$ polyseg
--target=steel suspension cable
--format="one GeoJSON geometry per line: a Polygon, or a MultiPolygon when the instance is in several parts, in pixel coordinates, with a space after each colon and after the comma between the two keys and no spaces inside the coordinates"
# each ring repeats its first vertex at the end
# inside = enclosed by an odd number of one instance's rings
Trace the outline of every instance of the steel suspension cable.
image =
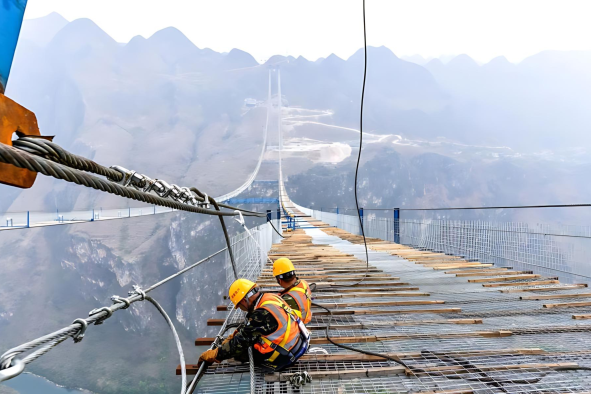
{"type": "MultiPolygon", "coordinates": [[[[18,139],[12,142],[13,147],[29,153],[66,166],[75,169],[92,173],[106,177],[110,180],[116,182],[122,182],[126,176],[122,172],[115,169],[104,166],[84,157],[71,153],[56,143],[46,139],[37,137],[27,136],[21,134],[18,139]]],[[[221,207],[234,210],[238,209],[244,212],[255,213],[252,211],[241,209],[222,203],[217,203],[221,207]]],[[[199,192],[196,200],[207,203],[205,194],[199,192]]]]}
{"type": "MultiPolygon", "coordinates": [[[[127,198],[156,205],[189,212],[219,216],[236,216],[235,212],[212,210],[175,201],[120,185],[116,183],[105,180],[89,174],[29,153],[4,144],[0,143],[0,162],[2,162],[10,164],[49,176],[127,198]]],[[[247,216],[265,217],[265,214],[248,211],[243,213],[247,216]]]]}

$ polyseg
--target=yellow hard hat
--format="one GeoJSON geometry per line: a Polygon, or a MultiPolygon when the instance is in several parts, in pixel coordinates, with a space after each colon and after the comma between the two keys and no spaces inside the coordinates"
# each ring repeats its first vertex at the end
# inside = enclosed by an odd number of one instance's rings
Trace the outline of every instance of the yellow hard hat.
{"type": "Polygon", "coordinates": [[[274,262],[273,267],[273,276],[277,276],[288,272],[295,271],[295,268],[290,259],[286,258],[279,258],[274,262]]]}
{"type": "Polygon", "coordinates": [[[256,287],[256,283],[249,280],[240,278],[240,279],[235,280],[232,284],[229,289],[229,297],[235,306],[254,288],[256,287]]]}

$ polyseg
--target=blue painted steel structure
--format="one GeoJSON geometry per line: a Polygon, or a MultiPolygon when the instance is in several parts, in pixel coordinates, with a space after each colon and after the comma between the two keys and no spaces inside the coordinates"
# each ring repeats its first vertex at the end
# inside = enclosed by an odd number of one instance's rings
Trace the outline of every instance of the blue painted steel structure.
{"type": "Polygon", "coordinates": [[[278,204],[280,199],[276,198],[232,198],[228,200],[227,199],[226,203],[231,205],[242,204],[278,204]]]}
{"type": "Polygon", "coordinates": [[[8,79],[18,39],[20,32],[26,6],[28,0],[2,0],[0,3],[0,93],[4,93],[8,79]]]}
{"type": "Polygon", "coordinates": [[[399,208],[395,208],[393,209],[394,221],[393,220],[394,226],[393,231],[394,233],[394,242],[398,244],[400,244],[400,210],[399,208]]]}

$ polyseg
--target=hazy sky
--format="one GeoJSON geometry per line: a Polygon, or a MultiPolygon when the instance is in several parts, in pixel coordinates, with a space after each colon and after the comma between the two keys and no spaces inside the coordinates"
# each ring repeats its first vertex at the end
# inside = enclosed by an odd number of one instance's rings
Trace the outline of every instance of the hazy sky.
{"type": "MultiPolygon", "coordinates": [[[[228,51],[235,47],[250,52],[259,61],[275,54],[303,56],[311,60],[334,53],[345,59],[362,46],[362,0],[73,0],[29,0],[26,18],[41,17],[53,11],[58,12],[69,20],[85,17],[90,18],[119,42],[127,42],[137,34],[148,37],[156,31],[169,26],[175,26],[184,33],[199,47],[208,47],[218,51],[228,51]]],[[[368,44],[376,46],[384,45],[390,48],[399,56],[419,54],[425,57],[466,53],[479,61],[484,62],[503,54],[511,61],[517,62],[528,56],[547,49],[573,50],[591,50],[590,0],[366,0],[368,44]]]]}

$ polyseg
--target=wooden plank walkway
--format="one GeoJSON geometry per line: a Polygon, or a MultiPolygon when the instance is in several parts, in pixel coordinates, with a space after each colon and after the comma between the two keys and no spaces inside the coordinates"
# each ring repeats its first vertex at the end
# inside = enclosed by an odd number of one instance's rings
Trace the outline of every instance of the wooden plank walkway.
{"type": "MultiPolygon", "coordinates": [[[[311,219],[306,225],[319,229],[287,231],[281,243],[273,245],[269,253],[272,260],[282,257],[291,258],[300,276],[317,284],[314,299],[333,311],[330,334],[335,342],[387,354],[404,361],[409,368],[381,358],[337,348],[326,338],[327,312],[314,307],[312,321],[308,326],[312,335],[312,347],[324,349],[328,354],[307,354],[295,365],[280,373],[257,375],[257,392],[266,393],[318,392],[329,393],[402,393],[591,392],[591,373],[580,366],[591,366],[591,339],[587,339],[591,330],[591,295],[586,284],[562,284],[556,277],[546,277],[531,271],[520,271],[410,247],[373,238],[367,238],[371,264],[365,266],[362,237],[311,219]],[[293,374],[305,370],[315,379],[312,384],[297,392],[286,383],[293,374]]],[[[248,367],[230,360],[211,368],[206,377],[235,381],[234,375],[248,376],[248,367]]],[[[267,291],[278,291],[269,263],[263,269],[257,282],[267,291]]],[[[221,315],[208,320],[208,325],[219,326],[225,321],[221,315]]],[[[213,338],[198,338],[196,344],[210,344],[213,338]]],[[[308,219],[303,213],[293,209],[300,222],[308,219]]],[[[218,313],[226,313],[227,305],[219,305],[218,313]]],[[[190,365],[187,372],[195,374],[196,366],[190,365]]]]}

